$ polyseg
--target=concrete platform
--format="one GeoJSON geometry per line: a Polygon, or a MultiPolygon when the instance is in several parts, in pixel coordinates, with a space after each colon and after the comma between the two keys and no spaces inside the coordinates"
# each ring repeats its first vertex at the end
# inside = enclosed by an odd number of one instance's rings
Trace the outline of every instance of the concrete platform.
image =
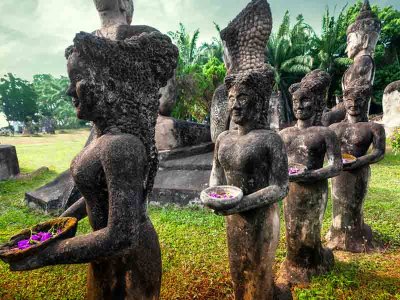
{"type": "Polygon", "coordinates": [[[69,170],[64,172],[53,181],[43,186],[36,190],[25,193],[25,200],[28,206],[35,209],[40,209],[46,213],[55,214],[60,214],[68,207],[76,201],[81,197],[80,193],[76,187],[73,180],[69,170]]]}
{"type": "Polygon", "coordinates": [[[180,159],[176,155],[172,155],[160,161],[160,167],[155,180],[153,191],[150,197],[150,201],[157,202],[161,204],[167,204],[171,203],[184,206],[192,203],[196,203],[200,201],[200,192],[208,187],[208,183],[212,168],[213,148],[212,144],[205,144],[195,147],[190,147],[186,149],[180,149],[180,159]]]}

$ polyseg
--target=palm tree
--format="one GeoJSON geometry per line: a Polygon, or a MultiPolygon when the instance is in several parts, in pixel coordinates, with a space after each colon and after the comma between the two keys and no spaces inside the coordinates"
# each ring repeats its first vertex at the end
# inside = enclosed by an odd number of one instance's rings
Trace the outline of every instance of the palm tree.
{"type": "Polygon", "coordinates": [[[219,37],[218,38],[214,37],[212,39],[211,43],[204,42],[199,48],[201,59],[200,59],[203,64],[205,64],[212,59],[216,58],[217,59],[221,62],[223,62],[223,56],[224,50],[222,41],[220,37],[220,34],[221,30],[219,25],[214,22],[214,25],[219,37]]]}
{"type": "Polygon", "coordinates": [[[181,23],[179,23],[179,29],[175,32],[170,31],[168,34],[172,39],[178,48],[179,52],[179,66],[190,66],[196,64],[199,57],[199,50],[197,47],[197,43],[200,33],[199,28],[195,30],[192,36],[187,32],[185,26],[181,23]]]}
{"type": "Polygon", "coordinates": [[[293,120],[292,106],[288,89],[291,84],[299,81],[304,75],[312,70],[313,60],[310,54],[312,44],[315,34],[311,26],[305,23],[302,15],[297,16],[295,25],[291,28],[290,23],[290,16],[287,10],[277,33],[272,35],[269,40],[266,50],[267,59],[273,69],[275,77],[275,82],[274,91],[280,94],[281,104],[283,112],[284,121],[289,122],[293,120]]]}
{"type": "Polygon", "coordinates": [[[344,11],[347,5],[342,9],[337,18],[334,17],[335,13],[331,15],[328,7],[327,7],[323,17],[321,35],[320,37],[315,36],[313,51],[315,59],[315,66],[329,73],[333,79],[328,94],[328,105],[332,107],[335,103],[333,97],[333,95],[336,89],[340,88],[340,82],[344,71],[351,63],[350,59],[346,58],[345,52],[346,44],[346,19],[344,11]]]}

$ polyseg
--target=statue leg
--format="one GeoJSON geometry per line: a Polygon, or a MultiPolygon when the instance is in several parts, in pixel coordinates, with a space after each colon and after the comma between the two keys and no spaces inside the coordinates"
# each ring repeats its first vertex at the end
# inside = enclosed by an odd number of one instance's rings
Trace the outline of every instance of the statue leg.
{"type": "Polygon", "coordinates": [[[235,300],[249,299],[255,299],[259,300],[268,299],[273,299],[274,293],[274,288],[272,274],[272,267],[274,262],[276,249],[279,241],[279,205],[277,203],[264,207],[247,212],[230,216],[226,218],[227,222],[227,234],[229,257],[231,274],[234,286],[235,300]]]}
{"type": "Polygon", "coordinates": [[[282,264],[279,273],[277,284],[281,289],[284,285],[291,286],[294,284],[306,283],[310,282],[312,276],[322,274],[327,272],[332,268],[334,261],[332,250],[322,248],[321,239],[321,229],[323,217],[326,208],[328,187],[327,180],[318,181],[310,184],[290,183],[289,195],[284,199],[284,211],[286,231],[287,254],[285,260],[282,264]]]}
{"type": "Polygon", "coordinates": [[[140,243],[137,248],[128,253],[124,253],[119,256],[106,259],[96,262],[89,263],[87,290],[87,297],[89,300],[110,299],[115,299],[134,300],[138,299],[149,300],[159,300],[161,284],[161,253],[157,235],[151,222],[147,221],[141,226],[140,230],[139,239],[140,243]]]}
{"type": "Polygon", "coordinates": [[[333,223],[326,237],[328,241],[327,246],[331,249],[343,250],[358,253],[373,250],[372,239],[372,232],[369,226],[364,223],[363,212],[363,205],[367,193],[369,180],[371,172],[369,165],[356,170],[350,171],[342,171],[340,175],[332,179],[333,220],[333,223]]]}

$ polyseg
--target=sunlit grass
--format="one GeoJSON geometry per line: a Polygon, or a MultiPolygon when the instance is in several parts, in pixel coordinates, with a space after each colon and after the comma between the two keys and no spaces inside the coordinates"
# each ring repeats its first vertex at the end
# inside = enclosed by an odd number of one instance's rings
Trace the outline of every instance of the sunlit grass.
{"type": "MultiPolygon", "coordinates": [[[[399,165],[400,159],[389,152],[384,161],[372,167],[372,179],[365,207],[365,219],[386,246],[385,252],[372,254],[349,254],[342,252],[335,252],[336,264],[334,270],[327,275],[315,278],[310,286],[295,287],[294,291],[296,299],[400,299],[400,170],[399,165]]],[[[150,207],[150,216],[157,230],[162,250],[163,269],[162,299],[232,299],[232,287],[230,279],[225,234],[224,219],[202,209],[179,209],[171,206],[166,208],[150,207]]],[[[3,242],[19,230],[33,225],[50,217],[28,209],[24,203],[24,193],[40,186],[47,182],[69,167],[71,159],[82,147],[88,134],[87,130],[54,136],[23,138],[0,138],[1,143],[15,144],[23,172],[30,172],[42,166],[48,166],[51,170],[31,180],[8,181],[0,182],[0,242],[3,242]]],[[[86,265],[76,265],[49,267],[29,272],[9,272],[6,264],[0,262],[0,299],[84,299],[86,283],[86,265]]],[[[285,254],[283,222],[281,228],[281,242],[277,253],[275,271],[283,260],[285,254]]],[[[323,228],[323,234],[327,231],[331,221],[331,204],[329,204],[323,228]]],[[[79,233],[91,232],[87,220],[83,220],[79,226],[79,233]]]]}

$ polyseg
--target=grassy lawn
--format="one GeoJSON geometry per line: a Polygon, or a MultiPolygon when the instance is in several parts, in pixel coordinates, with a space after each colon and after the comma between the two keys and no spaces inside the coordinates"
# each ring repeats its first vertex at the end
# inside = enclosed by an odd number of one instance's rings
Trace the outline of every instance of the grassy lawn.
{"type": "MultiPolygon", "coordinates": [[[[365,207],[365,219],[385,246],[383,252],[371,254],[350,254],[343,252],[335,252],[336,264],[334,270],[325,276],[314,278],[310,285],[293,288],[297,299],[400,299],[400,156],[395,156],[389,151],[385,159],[372,167],[372,179],[365,207]]],[[[202,209],[157,208],[153,206],[150,210],[150,215],[159,235],[163,258],[163,270],[162,299],[233,299],[227,256],[227,250],[225,238],[224,219],[202,209]]],[[[0,137],[0,143],[16,145],[21,168],[23,172],[30,172],[42,166],[48,166],[51,170],[31,180],[5,181],[0,183],[0,242],[3,242],[19,230],[50,218],[25,207],[24,200],[24,192],[41,186],[69,167],[70,160],[82,148],[89,131],[78,131],[53,136],[37,137],[0,137]]],[[[6,264],[0,262],[0,299],[85,299],[86,265],[75,265],[49,267],[29,272],[9,272],[6,264]]],[[[281,223],[281,241],[276,258],[276,270],[285,255],[283,223],[281,223]]],[[[331,206],[329,204],[323,228],[324,235],[331,223],[331,206]]],[[[86,219],[79,224],[79,234],[91,231],[86,219]]]]}

